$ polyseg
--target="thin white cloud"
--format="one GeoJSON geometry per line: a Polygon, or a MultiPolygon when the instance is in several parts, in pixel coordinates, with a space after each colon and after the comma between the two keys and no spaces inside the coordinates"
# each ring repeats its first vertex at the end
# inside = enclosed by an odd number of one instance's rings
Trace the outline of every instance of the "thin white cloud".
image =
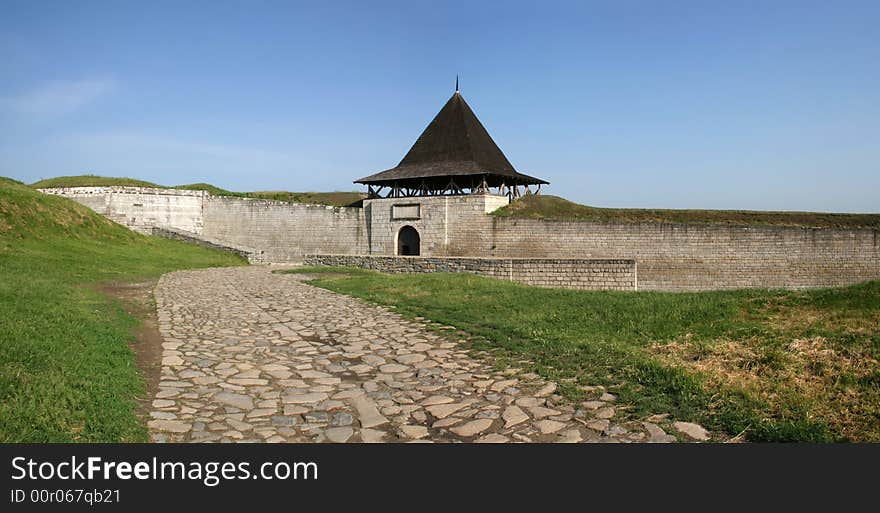
{"type": "Polygon", "coordinates": [[[10,97],[0,97],[0,107],[26,116],[53,117],[62,116],[75,112],[90,103],[115,91],[118,86],[117,81],[112,78],[92,78],[88,79],[53,82],[16,96],[10,97]]]}
{"type": "Polygon", "coordinates": [[[168,184],[177,184],[203,181],[234,186],[245,184],[253,188],[258,176],[263,182],[278,176],[284,177],[298,174],[296,170],[316,168],[316,164],[307,157],[265,148],[223,144],[174,138],[168,135],[131,132],[99,132],[95,133],[75,133],[55,138],[51,144],[59,155],[64,155],[69,163],[76,163],[80,170],[73,174],[88,172],[112,176],[130,176],[168,184]]]}
{"type": "Polygon", "coordinates": [[[128,133],[92,133],[90,134],[78,134],[66,137],[65,142],[87,148],[95,148],[104,151],[123,151],[136,153],[151,152],[155,155],[184,156],[191,158],[197,158],[239,161],[252,161],[266,163],[282,163],[293,159],[290,155],[258,148],[213,144],[173,139],[148,134],[128,133]]]}

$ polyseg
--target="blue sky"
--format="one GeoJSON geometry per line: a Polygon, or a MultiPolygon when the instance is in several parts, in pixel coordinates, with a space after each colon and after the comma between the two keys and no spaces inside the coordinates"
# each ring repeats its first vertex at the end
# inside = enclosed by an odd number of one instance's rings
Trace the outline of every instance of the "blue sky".
{"type": "Polygon", "coordinates": [[[455,74],[461,75],[461,92],[518,171],[550,180],[546,192],[595,206],[880,212],[880,2],[744,1],[475,2],[15,2],[0,0],[0,174],[30,182],[46,177],[84,173],[135,177],[170,185],[203,181],[236,190],[359,190],[352,180],[395,166],[453,91],[455,74]]]}

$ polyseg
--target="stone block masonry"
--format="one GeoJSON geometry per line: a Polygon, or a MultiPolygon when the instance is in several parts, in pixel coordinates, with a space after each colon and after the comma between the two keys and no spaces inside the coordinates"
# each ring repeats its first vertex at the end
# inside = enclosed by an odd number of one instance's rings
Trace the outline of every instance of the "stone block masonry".
{"type": "Polygon", "coordinates": [[[608,290],[631,291],[637,290],[637,266],[635,260],[621,259],[548,259],[526,258],[477,258],[455,257],[406,257],[351,255],[307,255],[304,260],[305,265],[356,267],[391,273],[463,272],[535,286],[584,290],[608,290]]]}
{"type": "Polygon", "coordinates": [[[354,254],[367,252],[367,232],[363,208],[336,207],[245,198],[211,196],[204,201],[204,226],[202,234],[213,239],[263,251],[265,262],[300,262],[305,254],[320,253],[354,254]]]}
{"type": "MultiPolygon", "coordinates": [[[[491,218],[488,213],[508,204],[508,197],[488,194],[471,194],[473,195],[368,199],[364,201],[364,210],[368,219],[369,237],[366,250],[359,254],[384,255],[397,255],[397,236],[403,226],[410,226],[417,230],[421,239],[421,256],[469,256],[480,257],[489,256],[482,243],[491,235],[491,218]],[[395,218],[395,208],[416,205],[418,216],[414,218],[395,218]]],[[[349,253],[336,251],[318,250],[313,253],[349,253]]]]}
{"type": "Polygon", "coordinates": [[[493,218],[485,232],[490,235],[471,242],[484,254],[499,257],[570,258],[632,258],[639,262],[639,290],[682,291],[747,288],[786,288],[793,289],[847,285],[880,278],[880,237],[875,229],[846,229],[773,226],[740,226],[650,223],[618,223],[554,221],[531,219],[493,218]]]}

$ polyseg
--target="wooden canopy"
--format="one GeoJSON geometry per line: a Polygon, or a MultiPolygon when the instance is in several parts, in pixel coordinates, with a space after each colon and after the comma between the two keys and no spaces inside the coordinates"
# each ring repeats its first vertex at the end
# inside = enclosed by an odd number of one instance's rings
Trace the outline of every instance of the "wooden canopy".
{"type": "Polygon", "coordinates": [[[396,167],[359,179],[354,182],[367,185],[371,196],[376,197],[384,187],[390,188],[389,197],[477,193],[490,192],[490,188],[498,188],[500,194],[519,196],[519,187],[523,186],[549,184],[545,180],[518,173],[496,144],[457,90],[424,131],[406,155],[396,167]]]}

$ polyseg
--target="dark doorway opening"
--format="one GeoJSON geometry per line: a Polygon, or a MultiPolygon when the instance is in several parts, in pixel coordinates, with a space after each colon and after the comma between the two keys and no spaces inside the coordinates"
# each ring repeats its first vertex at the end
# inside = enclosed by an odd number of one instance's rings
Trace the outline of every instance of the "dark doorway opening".
{"type": "Polygon", "coordinates": [[[420,253],[420,236],[416,229],[411,226],[405,226],[400,229],[398,236],[397,254],[401,256],[418,256],[420,253]]]}

